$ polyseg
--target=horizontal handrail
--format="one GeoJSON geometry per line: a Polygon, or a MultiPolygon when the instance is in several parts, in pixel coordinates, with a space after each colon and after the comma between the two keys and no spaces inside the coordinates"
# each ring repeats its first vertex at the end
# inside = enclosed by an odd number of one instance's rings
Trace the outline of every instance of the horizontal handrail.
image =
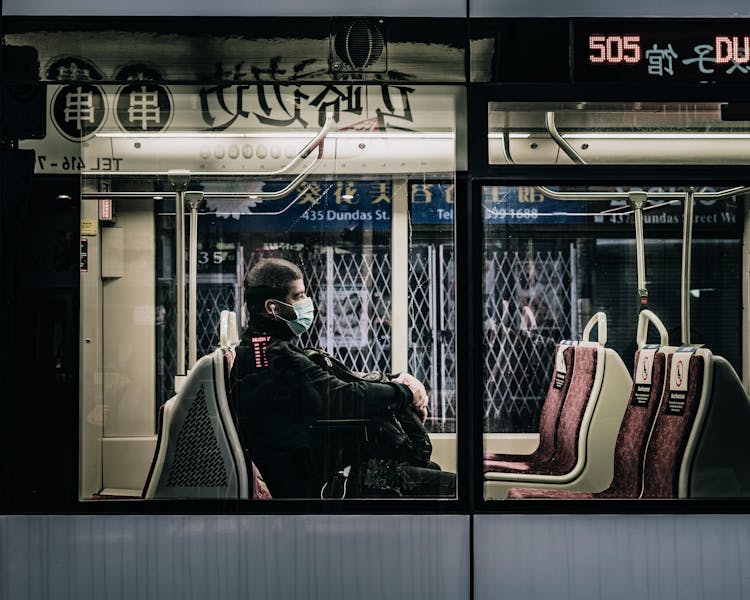
{"type": "MultiPolygon", "coordinates": [[[[320,149],[316,161],[311,164],[316,164],[322,157],[323,144],[329,132],[333,122],[333,113],[326,113],[326,119],[321,129],[297,154],[287,165],[278,170],[265,172],[259,171],[210,171],[200,172],[201,176],[274,176],[284,174],[310,155],[317,146],[320,149]]],[[[85,170],[80,172],[83,175],[132,176],[166,176],[170,175],[170,171],[107,171],[85,170]]]]}

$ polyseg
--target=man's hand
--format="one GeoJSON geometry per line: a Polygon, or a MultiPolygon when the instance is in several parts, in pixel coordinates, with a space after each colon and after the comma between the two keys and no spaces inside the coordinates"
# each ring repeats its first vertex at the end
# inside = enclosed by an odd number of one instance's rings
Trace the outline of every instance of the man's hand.
{"type": "Polygon", "coordinates": [[[422,413],[423,421],[425,421],[428,413],[427,406],[428,402],[428,398],[426,390],[423,384],[413,376],[407,373],[403,373],[391,381],[405,385],[411,390],[413,399],[412,403],[417,410],[422,413]]]}

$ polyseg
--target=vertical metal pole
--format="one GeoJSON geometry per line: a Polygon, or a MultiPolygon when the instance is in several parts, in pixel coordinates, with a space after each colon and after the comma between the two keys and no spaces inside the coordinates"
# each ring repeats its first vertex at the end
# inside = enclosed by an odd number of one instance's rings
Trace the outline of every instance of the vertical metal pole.
{"type": "Polygon", "coordinates": [[[326,246],[326,298],[327,304],[326,317],[326,334],[327,343],[326,351],[330,354],[334,354],[334,344],[333,340],[334,334],[334,322],[337,317],[333,312],[334,306],[334,262],[335,254],[332,246],[326,246]]]}
{"type": "Polygon", "coordinates": [[[571,275],[570,290],[570,304],[571,308],[570,313],[570,332],[569,339],[575,339],[577,335],[578,323],[578,300],[577,277],[577,253],[576,242],[570,242],[570,271],[571,275]]]}
{"type": "Polygon", "coordinates": [[[742,346],[743,366],[742,371],[743,383],[746,391],[750,394],[750,203],[746,203],[744,223],[743,242],[743,262],[741,279],[743,290],[743,313],[742,346]]]}
{"type": "Polygon", "coordinates": [[[185,375],[185,256],[184,222],[185,218],[184,209],[184,192],[179,190],[176,193],[176,225],[175,232],[176,256],[175,263],[176,285],[176,344],[177,375],[185,375]]]}
{"type": "Polygon", "coordinates": [[[188,369],[192,369],[197,360],[197,208],[191,206],[190,219],[189,258],[188,293],[188,369]]]}
{"type": "Polygon", "coordinates": [[[175,243],[176,307],[176,376],[185,375],[185,262],[185,248],[184,229],[185,225],[184,214],[184,193],[190,178],[189,171],[179,170],[169,171],[169,180],[176,193],[175,202],[176,215],[175,230],[175,243]]]}
{"type": "MultiPolygon", "coordinates": [[[[432,417],[436,416],[438,389],[438,346],[440,334],[442,328],[438,315],[438,309],[437,300],[440,287],[442,269],[437,270],[437,250],[436,246],[432,244],[428,244],[428,263],[429,283],[430,287],[429,292],[429,308],[430,314],[429,321],[432,332],[431,338],[430,385],[432,392],[429,410],[432,417]]],[[[441,301],[440,307],[446,307],[441,301]]]]}
{"type": "Polygon", "coordinates": [[[681,315],[682,345],[690,345],[690,280],[691,252],[693,217],[694,193],[695,189],[691,186],[686,193],[683,217],[683,232],[681,298],[681,315]]]}
{"type": "MultiPolygon", "coordinates": [[[[447,244],[440,244],[439,276],[438,283],[439,312],[440,318],[439,329],[442,336],[442,331],[455,331],[455,322],[449,321],[448,304],[453,298],[448,296],[453,294],[453,285],[446,290],[445,284],[447,277],[450,258],[446,258],[446,250],[447,244]]],[[[448,403],[448,394],[455,391],[455,384],[448,385],[452,374],[448,372],[447,355],[451,350],[445,345],[445,338],[441,338],[438,346],[440,359],[440,376],[437,381],[438,387],[434,393],[436,397],[438,389],[440,394],[441,423],[444,427],[447,420],[448,403]]],[[[451,342],[455,344],[455,339],[451,336],[451,342]]],[[[437,407],[437,401],[434,397],[433,401],[437,407]]]]}
{"type": "Polygon", "coordinates": [[[244,311],[244,283],[245,273],[244,250],[244,246],[240,243],[236,249],[236,283],[238,292],[237,292],[235,300],[235,311],[238,318],[238,326],[241,332],[246,326],[244,311]]]}
{"type": "Polygon", "coordinates": [[[634,216],[636,239],[637,284],[639,299],[639,308],[647,308],[648,298],[648,294],[646,282],[645,253],[645,244],[643,226],[643,209],[648,197],[645,192],[630,192],[629,197],[630,202],[634,210],[634,216]]]}
{"type": "MultiPolygon", "coordinates": [[[[363,331],[368,332],[372,331],[372,323],[370,315],[374,312],[373,292],[375,287],[373,272],[373,230],[365,227],[362,233],[362,258],[359,267],[359,276],[362,288],[367,291],[365,301],[360,307],[361,312],[358,320],[361,336],[363,331]]],[[[368,358],[362,357],[361,368],[366,371],[381,368],[377,365],[386,364],[387,358],[379,345],[371,345],[371,355],[367,363],[368,358]]]]}
{"type": "Polygon", "coordinates": [[[397,179],[393,181],[391,227],[391,372],[406,372],[408,368],[408,308],[409,304],[408,275],[409,235],[408,206],[408,192],[406,179],[397,179]]]}
{"type": "Polygon", "coordinates": [[[184,192],[184,196],[190,207],[189,265],[188,288],[188,347],[188,369],[192,369],[197,361],[197,263],[198,207],[203,198],[203,192],[197,191],[184,192]]]}

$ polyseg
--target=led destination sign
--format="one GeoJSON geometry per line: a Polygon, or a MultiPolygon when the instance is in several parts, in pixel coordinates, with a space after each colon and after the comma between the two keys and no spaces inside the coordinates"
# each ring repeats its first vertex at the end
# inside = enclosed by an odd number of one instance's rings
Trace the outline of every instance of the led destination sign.
{"type": "Polygon", "coordinates": [[[574,23],[573,60],[573,80],[579,82],[620,81],[659,82],[698,82],[747,83],[750,79],[750,24],[739,26],[737,21],[724,21],[704,20],[699,22],[651,21],[582,21],[574,23]]]}

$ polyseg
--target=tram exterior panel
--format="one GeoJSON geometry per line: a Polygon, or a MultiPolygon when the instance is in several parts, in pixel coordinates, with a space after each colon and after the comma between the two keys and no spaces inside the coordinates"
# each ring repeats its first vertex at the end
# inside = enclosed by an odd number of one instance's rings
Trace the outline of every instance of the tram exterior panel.
{"type": "MultiPolygon", "coordinates": [[[[43,4],[4,3],[4,42],[34,50],[38,73],[11,70],[3,91],[13,116],[25,105],[34,118],[4,124],[3,272],[7,274],[5,327],[19,354],[5,361],[9,395],[4,409],[7,489],[0,497],[1,589],[6,597],[182,597],[186,595],[471,598],[512,597],[745,597],[750,481],[750,366],[747,179],[750,91],[744,82],[750,33],[729,2],[709,19],[628,18],[572,2],[569,16],[505,12],[482,2],[425,8],[384,6],[381,16],[328,17],[341,11],[325,3],[290,18],[219,3],[215,15],[144,18],[158,3],[132,16],[100,7],[91,13],[111,20],[51,15],[43,4]],[[299,345],[321,347],[356,371],[411,372],[425,385],[432,461],[456,476],[456,491],[450,495],[366,493],[325,461],[317,497],[269,499],[247,453],[237,452],[227,371],[216,356],[234,355],[234,318],[240,332],[248,326],[244,281],[251,267],[272,256],[298,264],[318,315],[299,345]],[[239,484],[159,496],[159,470],[170,468],[168,420],[189,397],[200,372],[215,433],[239,484]],[[21,424],[34,421],[52,451],[36,448],[21,424]],[[38,380],[50,393],[28,392],[28,382],[38,380]],[[27,576],[41,555],[41,577],[27,576]],[[34,231],[33,250],[22,250],[28,233],[34,231]]],[[[325,458],[344,455],[327,432],[325,458]]],[[[68,16],[93,10],[82,0],[68,5],[68,16]]]]}

